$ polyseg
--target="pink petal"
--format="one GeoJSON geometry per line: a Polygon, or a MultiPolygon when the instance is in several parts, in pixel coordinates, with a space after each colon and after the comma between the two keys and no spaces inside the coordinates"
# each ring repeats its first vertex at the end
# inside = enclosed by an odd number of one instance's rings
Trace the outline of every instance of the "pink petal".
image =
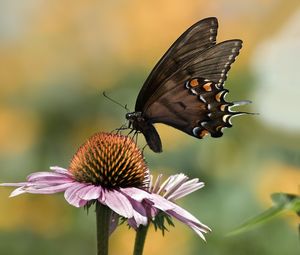
{"type": "Polygon", "coordinates": [[[157,193],[157,192],[159,189],[161,181],[163,175],[161,174],[159,174],[158,177],[157,177],[155,182],[151,191],[151,193],[157,193]]]}
{"type": "Polygon", "coordinates": [[[160,210],[164,211],[171,210],[175,208],[175,204],[162,197],[159,195],[155,194],[151,194],[151,198],[147,198],[152,202],[153,202],[153,207],[154,207],[160,210]]]}
{"type": "Polygon", "coordinates": [[[163,182],[160,186],[157,192],[155,193],[159,194],[165,191],[165,187],[169,184],[172,179],[171,177],[173,176],[171,176],[163,182]]]}
{"type": "Polygon", "coordinates": [[[179,206],[175,204],[174,203],[174,207],[171,211],[170,209],[170,213],[172,213],[172,215],[178,215],[176,216],[179,220],[179,217],[181,217],[181,219],[189,222],[193,222],[194,224],[200,226],[198,227],[202,227],[205,230],[210,231],[210,228],[203,224],[195,217],[190,213],[184,209],[179,206]]]}
{"type": "Polygon", "coordinates": [[[187,211],[175,204],[163,198],[156,194],[152,194],[152,199],[148,199],[153,202],[153,207],[155,207],[160,210],[163,211],[171,216],[175,217],[175,218],[192,228],[199,236],[205,240],[205,239],[202,233],[206,233],[209,231],[211,231],[209,227],[200,222],[200,221],[187,211]]]}
{"type": "Polygon", "coordinates": [[[81,207],[83,206],[88,202],[82,199],[78,196],[78,192],[84,187],[86,187],[86,184],[80,183],[75,183],[65,191],[64,196],[68,203],[76,207],[81,207]]]}
{"type": "Polygon", "coordinates": [[[23,187],[20,187],[16,189],[10,194],[9,198],[10,197],[14,197],[21,194],[26,193],[26,191],[24,191],[23,187]]]}
{"type": "MultiPolygon", "coordinates": [[[[192,229],[193,230],[197,233],[196,234],[200,236],[200,238],[202,238],[205,242],[206,240],[206,239],[203,233],[204,232],[200,232],[202,231],[196,227],[190,226],[192,229]]],[[[204,233],[206,233],[205,231],[204,233]]]]}
{"type": "Polygon", "coordinates": [[[197,179],[193,179],[183,184],[180,188],[175,191],[169,196],[168,197],[169,200],[176,200],[182,197],[186,196],[191,193],[205,186],[203,182],[198,182],[198,180],[197,179]]]}
{"type": "Polygon", "coordinates": [[[149,177],[148,191],[151,192],[152,192],[153,188],[152,190],[153,184],[153,177],[151,174],[149,177]]]}
{"type": "Polygon", "coordinates": [[[198,178],[193,178],[195,179],[191,179],[187,181],[181,185],[180,189],[185,189],[189,187],[195,187],[193,186],[197,187],[200,186],[200,188],[204,187],[204,182],[200,182],[198,178]]]}
{"type": "Polygon", "coordinates": [[[119,215],[113,212],[112,211],[110,219],[109,234],[111,235],[117,227],[118,225],[119,219],[119,215]]]}
{"type": "Polygon", "coordinates": [[[127,221],[127,222],[129,225],[130,226],[134,229],[137,230],[138,228],[137,224],[134,218],[129,218],[127,221]]]}
{"type": "Polygon", "coordinates": [[[65,190],[74,185],[74,183],[68,182],[70,183],[65,183],[57,185],[51,186],[48,185],[46,186],[39,185],[29,186],[24,187],[27,193],[42,194],[52,194],[65,191],[65,190]]]}
{"type": "Polygon", "coordinates": [[[71,183],[75,183],[75,181],[70,179],[59,179],[55,180],[41,180],[32,182],[28,182],[27,186],[38,186],[36,187],[41,186],[41,187],[44,186],[55,186],[63,184],[71,183]]]}
{"type": "Polygon", "coordinates": [[[85,200],[80,199],[78,203],[78,207],[82,207],[86,205],[87,203],[87,201],[85,200]]]}
{"type": "Polygon", "coordinates": [[[148,214],[148,207],[143,204],[145,204],[144,199],[145,196],[149,198],[150,194],[146,192],[145,193],[141,192],[142,193],[142,197],[141,202],[137,200],[134,199],[134,195],[138,192],[142,191],[141,190],[133,188],[124,188],[123,190],[122,188],[122,193],[125,194],[125,195],[130,202],[133,208],[133,215],[134,221],[136,226],[143,225],[147,225],[148,223],[148,217],[152,217],[151,210],[148,214]],[[129,190],[129,191],[130,196],[125,193],[129,190]]]}
{"type": "Polygon", "coordinates": [[[102,188],[101,186],[89,185],[83,188],[78,192],[78,196],[82,199],[89,201],[90,200],[97,199],[101,196],[102,192],[102,188]]]}
{"type": "Polygon", "coordinates": [[[170,180],[165,187],[166,192],[163,196],[167,198],[167,197],[175,191],[180,188],[180,186],[184,184],[188,179],[188,177],[183,174],[176,174],[178,175],[169,176],[170,180]]]}
{"type": "Polygon", "coordinates": [[[125,194],[131,198],[137,201],[142,202],[144,199],[151,198],[152,194],[149,193],[143,190],[137,188],[131,187],[133,188],[121,188],[120,190],[125,194]]]}
{"type": "Polygon", "coordinates": [[[143,203],[143,205],[145,208],[148,218],[152,219],[159,213],[159,209],[158,209],[152,205],[154,205],[154,203],[148,200],[144,200],[143,203]]]}
{"type": "Polygon", "coordinates": [[[205,225],[201,223],[200,223],[197,219],[198,223],[190,220],[191,219],[186,218],[183,216],[178,214],[174,211],[168,211],[166,213],[180,221],[185,224],[191,228],[204,240],[205,240],[203,233],[208,233],[206,232],[211,231],[210,228],[205,225]]]}
{"type": "Polygon", "coordinates": [[[127,198],[121,193],[115,190],[105,190],[104,193],[105,199],[104,204],[105,204],[115,212],[120,215],[124,217],[129,218],[133,217],[133,209],[131,204],[127,198]]]}
{"type": "Polygon", "coordinates": [[[20,182],[18,183],[1,183],[0,186],[7,187],[5,186],[9,187],[13,186],[12,187],[16,186],[14,187],[19,187],[24,186],[28,184],[27,182],[20,182]]]}
{"type": "Polygon", "coordinates": [[[136,216],[127,220],[127,222],[129,225],[130,226],[136,230],[137,230],[140,225],[142,225],[147,226],[148,224],[148,218],[143,216],[139,214],[136,215],[136,216]]]}
{"type": "Polygon", "coordinates": [[[46,181],[55,180],[59,182],[63,182],[67,180],[73,181],[70,177],[58,173],[46,172],[38,172],[31,174],[27,177],[27,181],[30,182],[46,181]]]}
{"type": "MultiPolygon", "coordinates": [[[[203,233],[206,233],[212,230],[209,227],[202,223],[200,221],[187,211],[175,204],[174,204],[174,208],[171,210],[165,211],[166,213],[187,225],[193,229],[201,238],[205,240],[203,233]]],[[[171,203],[173,204],[174,203],[170,202],[171,203]]]]}
{"type": "Polygon", "coordinates": [[[194,225],[195,226],[200,229],[201,229],[201,231],[206,233],[211,230],[209,227],[202,223],[192,215],[188,212],[182,208],[178,207],[180,208],[180,210],[176,209],[169,213],[171,214],[178,219],[182,221],[184,221],[188,224],[194,225]]]}
{"type": "Polygon", "coordinates": [[[160,188],[157,193],[158,194],[165,191],[167,192],[175,186],[177,186],[179,183],[179,187],[182,183],[188,179],[188,177],[181,173],[181,174],[172,175],[166,180],[164,182],[160,187],[160,188]]]}
{"type": "Polygon", "coordinates": [[[145,225],[144,226],[148,224],[148,216],[153,216],[149,213],[148,215],[147,211],[148,207],[144,206],[145,203],[139,202],[129,197],[128,198],[133,208],[133,217],[137,226],[141,225],[145,225]]]}
{"type": "Polygon", "coordinates": [[[147,216],[145,216],[139,213],[138,211],[134,210],[133,211],[133,217],[135,221],[137,226],[144,225],[145,227],[148,223],[148,219],[147,216]]]}
{"type": "Polygon", "coordinates": [[[57,173],[65,175],[72,177],[73,175],[66,169],[61,167],[55,166],[50,167],[51,170],[57,173]]]}

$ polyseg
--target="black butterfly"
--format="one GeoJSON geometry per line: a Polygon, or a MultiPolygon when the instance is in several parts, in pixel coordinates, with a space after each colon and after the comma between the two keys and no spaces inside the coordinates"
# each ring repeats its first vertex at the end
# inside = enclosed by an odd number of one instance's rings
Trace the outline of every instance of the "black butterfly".
{"type": "Polygon", "coordinates": [[[164,55],[156,65],[145,82],[138,96],[135,107],[135,112],[127,113],[126,117],[129,121],[129,127],[144,134],[146,140],[150,148],[155,152],[162,152],[162,144],[158,133],[153,124],[156,123],[163,123],[169,125],[197,138],[202,138],[209,133],[213,137],[221,137],[223,128],[232,126],[230,120],[232,116],[245,113],[243,112],[231,112],[230,107],[247,103],[249,101],[242,101],[233,103],[225,101],[224,97],[228,90],[224,89],[224,83],[231,65],[235,60],[242,46],[242,40],[229,40],[216,44],[216,40],[218,25],[218,20],[214,17],[210,17],[197,22],[181,35],[164,55]]]}

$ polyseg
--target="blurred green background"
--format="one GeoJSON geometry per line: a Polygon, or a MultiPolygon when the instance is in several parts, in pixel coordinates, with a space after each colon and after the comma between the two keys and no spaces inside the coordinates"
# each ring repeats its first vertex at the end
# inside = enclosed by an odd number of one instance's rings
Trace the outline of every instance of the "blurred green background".
{"type": "MultiPolygon", "coordinates": [[[[30,172],[49,170],[49,166],[57,165],[67,167],[74,152],[89,136],[98,131],[111,131],[125,122],[125,111],[107,100],[101,94],[103,90],[117,100],[133,109],[138,92],[151,69],[162,55],[179,35],[195,22],[209,16],[217,16],[220,22],[218,41],[236,38],[243,39],[244,45],[240,56],[230,72],[226,86],[230,91],[227,100],[249,99],[254,103],[242,109],[261,113],[257,116],[244,116],[233,119],[234,127],[226,130],[223,138],[198,140],[167,126],[157,125],[164,147],[164,154],[155,154],[146,149],[145,156],[154,174],[162,172],[167,175],[182,172],[192,177],[199,177],[207,186],[179,203],[214,230],[207,237],[207,243],[202,242],[192,231],[178,222],[165,237],[151,229],[146,242],[145,254],[253,254],[260,255],[299,254],[297,227],[299,220],[295,215],[285,215],[249,232],[234,237],[225,237],[226,233],[271,205],[270,194],[274,192],[287,192],[298,194],[300,181],[300,100],[299,68],[300,64],[300,2],[279,0],[222,0],[218,1],[186,0],[146,1],[46,0],[1,0],[0,7],[0,182],[10,182],[23,181],[30,172]]],[[[68,205],[62,195],[24,195],[11,199],[7,198],[12,188],[0,188],[0,254],[20,255],[31,254],[95,254],[95,220],[93,209],[87,215],[85,211],[68,205]]],[[[111,254],[132,254],[134,232],[121,225],[111,238],[111,254]]],[[[145,143],[141,135],[139,141],[142,147],[145,143]]]]}

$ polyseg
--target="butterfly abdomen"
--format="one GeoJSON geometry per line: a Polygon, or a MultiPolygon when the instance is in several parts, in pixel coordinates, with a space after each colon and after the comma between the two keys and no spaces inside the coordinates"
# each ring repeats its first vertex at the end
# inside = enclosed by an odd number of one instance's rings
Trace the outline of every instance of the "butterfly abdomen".
{"type": "Polygon", "coordinates": [[[148,123],[142,128],[144,128],[142,132],[144,135],[148,145],[154,152],[158,153],[162,152],[162,145],[161,140],[157,131],[153,125],[149,123],[148,123]]]}

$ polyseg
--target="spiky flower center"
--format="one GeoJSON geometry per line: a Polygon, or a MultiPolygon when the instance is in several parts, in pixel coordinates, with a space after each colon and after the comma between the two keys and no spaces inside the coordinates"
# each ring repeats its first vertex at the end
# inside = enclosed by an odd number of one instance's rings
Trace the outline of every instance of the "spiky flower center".
{"type": "Polygon", "coordinates": [[[141,152],[130,137],[115,134],[105,133],[96,133],[81,146],[73,157],[70,164],[69,170],[78,182],[91,183],[95,185],[100,185],[107,188],[132,187],[144,188],[148,184],[149,178],[149,172],[141,152]]]}

